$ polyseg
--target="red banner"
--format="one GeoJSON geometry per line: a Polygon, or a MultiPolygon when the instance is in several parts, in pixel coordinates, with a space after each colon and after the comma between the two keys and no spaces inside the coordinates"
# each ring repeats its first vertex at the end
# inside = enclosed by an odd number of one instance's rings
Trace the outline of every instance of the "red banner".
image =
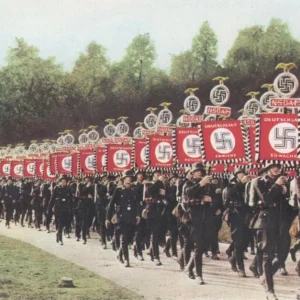
{"type": "Polygon", "coordinates": [[[73,176],[78,176],[80,173],[79,158],[79,154],[78,152],[74,152],[73,154],[72,152],[72,172],[73,176]]]}
{"type": "Polygon", "coordinates": [[[23,163],[23,171],[24,177],[29,178],[31,178],[35,177],[35,160],[33,159],[25,159],[23,163]]]}
{"type": "Polygon", "coordinates": [[[57,173],[56,166],[56,155],[58,154],[54,153],[52,154],[50,154],[49,158],[49,162],[50,170],[52,174],[56,174],[57,173]]]}
{"type": "Polygon", "coordinates": [[[11,161],[11,170],[10,175],[14,178],[22,178],[23,176],[23,161],[11,161]]]}
{"type": "Polygon", "coordinates": [[[88,149],[84,150],[81,150],[79,151],[80,155],[80,171],[84,174],[94,174],[95,172],[95,153],[93,149],[88,149]]]}
{"type": "Polygon", "coordinates": [[[198,133],[198,129],[196,128],[177,128],[176,131],[176,143],[173,148],[174,148],[173,151],[176,152],[178,163],[181,165],[186,165],[201,162],[201,154],[200,139],[198,133]]]}
{"type": "Polygon", "coordinates": [[[145,139],[135,139],[134,141],[134,145],[132,159],[133,164],[134,168],[139,169],[137,170],[145,169],[147,165],[146,153],[147,147],[147,140],[145,139]]]}
{"type": "Polygon", "coordinates": [[[122,172],[131,168],[131,158],[132,146],[130,145],[116,145],[111,144],[107,145],[107,171],[110,172],[122,172]]]}
{"type": "Polygon", "coordinates": [[[1,160],[0,163],[0,175],[3,176],[10,176],[11,164],[8,160],[1,160]]]}
{"type": "Polygon", "coordinates": [[[35,173],[36,177],[41,178],[43,177],[43,161],[42,159],[39,159],[35,160],[35,173]]]}
{"type": "Polygon", "coordinates": [[[173,155],[172,142],[172,137],[170,136],[166,136],[154,135],[149,137],[148,149],[149,157],[149,166],[155,168],[172,168],[174,165],[173,155]]]}
{"type": "Polygon", "coordinates": [[[271,113],[273,114],[262,113],[259,122],[259,126],[256,127],[256,155],[257,160],[262,161],[272,161],[276,160],[285,161],[288,165],[292,161],[298,161],[297,150],[299,146],[298,137],[298,118],[297,114],[291,114],[271,113]]]}
{"type": "Polygon", "coordinates": [[[106,158],[105,154],[106,148],[104,147],[100,147],[96,149],[96,171],[99,173],[103,173],[105,172],[106,162],[106,158]]]}
{"type": "Polygon", "coordinates": [[[71,175],[72,173],[72,155],[68,153],[59,153],[61,154],[57,154],[56,160],[57,166],[57,173],[60,175],[71,175]]]}
{"type": "Polygon", "coordinates": [[[245,131],[243,132],[240,121],[236,120],[222,120],[218,121],[206,121],[201,123],[199,132],[201,140],[201,146],[202,156],[203,160],[211,162],[228,163],[232,163],[245,160],[248,154],[248,144],[245,131]]]}
{"type": "Polygon", "coordinates": [[[43,180],[48,181],[55,181],[56,179],[56,178],[55,174],[52,174],[50,170],[50,164],[49,160],[44,160],[43,165],[42,163],[43,169],[43,180]]]}

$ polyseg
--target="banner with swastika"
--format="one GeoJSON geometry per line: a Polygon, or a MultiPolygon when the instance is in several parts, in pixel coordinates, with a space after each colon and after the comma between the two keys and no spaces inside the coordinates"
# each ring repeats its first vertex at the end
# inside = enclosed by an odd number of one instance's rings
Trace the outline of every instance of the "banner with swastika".
{"type": "Polygon", "coordinates": [[[14,178],[22,178],[23,176],[23,161],[17,161],[13,160],[15,161],[11,161],[11,167],[10,171],[11,169],[10,175],[14,178]]]}
{"type": "Polygon", "coordinates": [[[194,127],[195,128],[177,128],[176,131],[175,143],[173,143],[173,149],[175,155],[176,153],[176,158],[179,165],[188,165],[202,161],[201,156],[200,138],[198,134],[198,129],[194,127]]]}
{"type": "Polygon", "coordinates": [[[55,174],[52,174],[50,170],[50,164],[49,160],[45,159],[44,158],[43,165],[43,180],[48,181],[55,181],[56,179],[56,178],[55,174]]]}
{"type": "Polygon", "coordinates": [[[98,147],[96,150],[96,172],[99,173],[103,173],[105,172],[106,164],[106,158],[105,154],[106,152],[106,148],[104,147],[98,147]]]}
{"type": "Polygon", "coordinates": [[[36,159],[35,162],[35,176],[39,178],[42,178],[43,176],[43,165],[44,161],[41,159],[36,159]]]}
{"type": "Polygon", "coordinates": [[[50,170],[52,174],[56,174],[57,173],[56,166],[56,153],[52,153],[54,154],[50,154],[49,159],[50,166],[50,170]]]}
{"type": "Polygon", "coordinates": [[[60,153],[61,154],[57,154],[56,158],[57,172],[59,175],[71,175],[72,173],[72,155],[68,153],[60,153]]]}
{"type": "Polygon", "coordinates": [[[173,153],[172,141],[172,137],[171,136],[167,136],[153,135],[154,136],[150,136],[148,142],[147,146],[148,158],[149,159],[148,164],[150,168],[155,168],[168,169],[173,168],[174,164],[173,153]]]}
{"type": "Polygon", "coordinates": [[[79,152],[80,160],[80,170],[82,174],[94,174],[95,172],[95,153],[93,149],[88,149],[84,150],[80,150],[79,152]]]}
{"type": "Polygon", "coordinates": [[[10,174],[11,165],[10,161],[6,160],[1,160],[0,163],[0,175],[3,176],[9,176],[10,174]]]}
{"type": "Polygon", "coordinates": [[[35,175],[35,160],[33,159],[25,159],[23,163],[23,173],[24,177],[29,178],[33,178],[35,175]]]}
{"type": "Polygon", "coordinates": [[[198,132],[201,140],[201,152],[203,161],[219,163],[233,163],[245,161],[249,158],[249,144],[247,134],[245,129],[243,125],[237,120],[220,120],[216,121],[205,121],[200,124],[198,132]]]}
{"type": "Polygon", "coordinates": [[[132,147],[131,145],[127,145],[109,144],[107,147],[106,153],[107,157],[107,171],[110,172],[117,173],[122,172],[131,168],[131,157],[132,147]]]}
{"type": "Polygon", "coordinates": [[[281,161],[287,165],[295,165],[299,159],[297,154],[299,149],[299,139],[298,134],[299,130],[298,120],[299,118],[297,114],[289,114],[273,113],[271,114],[263,113],[257,121],[255,135],[256,135],[255,148],[256,160],[260,162],[274,162],[281,161]]]}
{"type": "Polygon", "coordinates": [[[137,169],[138,170],[142,170],[146,168],[147,166],[146,147],[147,149],[147,139],[134,139],[132,155],[132,167],[137,169]]]}

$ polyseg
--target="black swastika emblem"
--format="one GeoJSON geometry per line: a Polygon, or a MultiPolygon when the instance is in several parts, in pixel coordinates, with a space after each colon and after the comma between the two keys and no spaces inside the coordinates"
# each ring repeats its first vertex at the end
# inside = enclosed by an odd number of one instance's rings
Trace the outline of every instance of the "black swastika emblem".
{"type": "Polygon", "coordinates": [[[278,84],[278,89],[283,93],[288,93],[292,91],[294,87],[294,83],[292,79],[288,76],[283,76],[279,79],[278,84]]]}
{"type": "Polygon", "coordinates": [[[161,122],[165,124],[167,124],[169,122],[170,118],[171,117],[169,112],[163,112],[160,117],[161,122]]]}
{"type": "Polygon", "coordinates": [[[187,104],[187,108],[188,108],[190,112],[194,112],[196,111],[198,107],[198,103],[197,100],[192,98],[192,99],[189,100],[187,104]]]}
{"type": "Polygon", "coordinates": [[[282,130],[282,134],[280,134],[280,128],[275,128],[274,135],[274,141],[278,141],[278,143],[276,144],[274,144],[274,148],[277,149],[287,149],[290,144],[291,149],[296,147],[296,142],[295,133],[296,129],[294,128],[283,128],[282,130]]]}
{"type": "Polygon", "coordinates": [[[4,169],[4,173],[9,173],[10,171],[10,166],[9,165],[5,165],[3,169],[4,169]]]}
{"type": "Polygon", "coordinates": [[[28,166],[28,171],[29,173],[33,173],[34,171],[34,164],[30,163],[28,166]]]}
{"type": "Polygon", "coordinates": [[[15,170],[16,174],[22,174],[23,170],[23,168],[20,164],[20,166],[16,166],[15,170]]]}
{"type": "Polygon", "coordinates": [[[218,136],[218,133],[214,133],[214,138],[217,150],[231,150],[233,149],[233,145],[231,137],[230,139],[231,134],[227,132],[221,132],[218,136]]]}
{"type": "Polygon", "coordinates": [[[91,156],[90,155],[87,159],[87,168],[89,169],[93,169],[94,167],[94,158],[91,156]]]}
{"type": "Polygon", "coordinates": [[[71,158],[67,158],[63,160],[63,168],[66,170],[70,170],[71,169],[71,165],[72,161],[71,163],[71,158]]]}
{"type": "Polygon", "coordinates": [[[171,159],[172,155],[172,150],[170,145],[159,145],[158,150],[158,154],[157,159],[161,161],[169,161],[171,159]]]}
{"type": "Polygon", "coordinates": [[[248,111],[249,115],[254,116],[259,112],[259,105],[256,103],[251,102],[248,106],[248,111]]]}
{"type": "Polygon", "coordinates": [[[213,94],[213,96],[215,103],[220,104],[222,104],[225,100],[227,96],[227,94],[225,90],[223,89],[216,89],[213,94]]]}
{"type": "Polygon", "coordinates": [[[186,153],[188,154],[195,155],[199,154],[200,156],[200,139],[198,138],[187,138],[186,141],[186,153]]]}
{"type": "Polygon", "coordinates": [[[116,152],[115,161],[116,165],[121,166],[127,166],[129,163],[129,157],[128,153],[122,152],[118,152],[117,154],[116,152]]]}
{"type": "Polygon", "coordinates": [[[156,117],[154,116],[149,116],[147,119],[147,123],[150,128],[154,127],[156,123],[156,117]]]}

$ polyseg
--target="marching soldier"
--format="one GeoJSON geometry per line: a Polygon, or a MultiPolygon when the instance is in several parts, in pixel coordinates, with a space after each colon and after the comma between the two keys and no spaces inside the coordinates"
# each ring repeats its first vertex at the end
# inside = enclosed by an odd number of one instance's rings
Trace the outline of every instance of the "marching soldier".
{"type": "Polygon", "coordinates": [[[33,186],[32,193],[32,207],[35,213],[35,226],[40,232],[41,230],[41,228],[40,227],[42,223],[42,216],[43,218],[42,209],[42,184],[41,180],[37,180],[36,184],[33,186]]]}
{"type": "Polygon", "coordinates": [[[9,176],[7,180],[7,185],[4,186],[2,190],[1,200],[2,198],[3,200],[5,210],[6,220],[6,225],[9,230],[10,227],[10,222],[13,216],[13,205],[16,200],[18,200],[19,196],[18,188],[13,184],[13,180],[11,176],[9,176]]]}
{"type": "Polygon", "coordinates": [[[212,192],[210,186],[211,176],[207,176],[204,166],[199,163],[195,163],[191,171],[193,177],[192,181],[188,181],[183,188],[184,200],[188,208],[189,223],[190,223],[189,227],[192,241],[194,245],[194,252],[190,259],[189,263],[186,267],[186,271],[191,279],[196,279],[197,283],[202,285],[204,282],[202,276],[202,257],[206,247],[210,242],[210,231],[207,225],[212,217],[211,207],[212,197],[212,192]],[[194,278],[193,270],[195,266],[196,276],[194,278]]]}
{"type": "Polygon", "coordinates": [[[240,277],[246,277],[244,265],[244,252],[247,247],[249,243],[250,237],[250,233],[246,223],[246,217],[248,210],[245,203],[245,185],[249,180],[243,169],[236,169],[233,178],[231,178],[230,182],[227,188],[227,193],[225,205],[227,209],[228,217],[228,222],[230,226],[232,241],[233,241],[234,251],[232,256],[229,260],[233,271],[237,271],[240,277]]]}
{"type": "Polygon", "coordinates": [[[287,234],[284,230],[288,223],[289,204],[286,198],[288,190],[286,177],[281,175],[281,165],[272,163],[265,166],[266,174],[255,181],[253,181],[252,192],[250,195],[249,205],[252,207],[259,207],[258,211],[255,216],[252,223],[252,228],[256,230],[258,251],[262,253],[263,276],[261,276],[261,282],[266,286],[266,296],[268,300],[273,300],[277,299],[275,294],[273,276],[284,262],[282,259],[282,248],[285,248],[287,244],[286,241],[290,238],[286,236],[283,238],[282,233],[287,234]],[[273,262],[275,255],[277,249],[278,258],[273,262]],[[278,244],[282,242],[282,246],[278,244]]]}
{"type": "MultiPolygon", "coordinates": [[[[21,183],[20,194],[21,216],[21,226],[24,227],[24,221],[26,213],[29,214],[29,209],[31,198],[31,191],[32,189],[31,184],[32,183],[27,180],[21,183]]],[[[32,215],[33,214],[29,215],[29,222],[31,226],[32,219],[32,215]]]]}
{"type": "Polygon", "coordinates": [[[51,198],[49,205],[48,212],[49,215],[49,211],[54,210],[55,219],[56,227],[56,242],[63,246],[62,233],[67,224],[67,221],[70,207],[70,203],[72,199],[72,195],[70,187],[67,185],[68,179],[66,176],[61,176],[59,180],[59,185],[55,186],[51,198]]]}
{"type": "Polygon", "coordinates": [[[76,224],[77,228],[78,232],[77,230],[77,241],[79,241],[80,237],[80,232],[83,240],[83,244],[86,244],[87,240],[87,236],[89,232],[89,228],[91,225],[91,217],[92,213],[94,210],[94,187],[92,184],[92,178],[87,176],[84,178],[85,182],[80,184],[79,187],[79,198],[77,211],[79,218],[79,224],[76,224]]]}
{"type": "MultiPolygon", "coordinates": [[[[144,260],[143,255],[142,249],[143,247],[144,238],[148,238],[147,232],[146,231],[146,227],[145,220],[142,218],[140,222],[136,227],[135,237],[134,244],[134,254],[136,258],[142,261],[144,260]]],[[[144,179],[145,177],[143,172],[138,171],[135,175],[136,175],[136,180],[133,184],[137,194],[137,200],[141,208],[143,207],[143,199],[144,183],[144,179]]]]}
{"type": "MultiPolygon", "coordinates": [[[[4,202],[2,198],[0,200],[0,222],[2,221],[1,219],[4,219],[4,206],[3,204],[4,202]]],[[[2,191],[7,182],[6,177],[2,177],[1,179],[0,188],[0,195],[2,195],[2,191]]]]}
{"type": "Polygon", "coordinates": [[[167,228],[170,236],[167,240],[166,246],[165,248],[165,252],[168,257],[172,257],[169,251],[171,249],[173,259],[177,260],[177,247],[178,235],[177,218],[173,215],[173,211],[174,209],[177,205],[178,204],[177,199],[177,182],[178,178],[176,174],[172,174],[169,179],[169,185],[167,189],[167,205],[166,209],[167,221],[167,228]]]}
{"type": "Polygon", "coordinates": [[[100,182],[100,179],[99,182],[97,182],[95,186],[96,194],[96,200],[95,205],[97,218],[97,228],[100,238],[101,245],[103,249],[107,249],[107,244],[106,240],[107,230],[105,225],[106,215],[106,211],[108,203],[107,194],[107,189],[106,182],[104,181],[100,182]]]}
{"type": "Polygon", "coordinates": [[[118,258],[123,264],[123,256],[125,260],[125,267],[130,267],[129,261],[128,242],[130,239],[130,233],[134,232],[135,227],[140,221],[140,206],[137,200],[137,195],[135,191],[132,186],[133,171],[126,171],[122,178],[124,183],[122,187],[118,187],[115,192],[108,206],[106,217],[106,226],[108,227],[111,222],[115,223],[119,230],[120,234],[120,238],[121,246],[119,252],[118,258]],[[114,217],[113,214],[114,210],[115,212],[114,217]]]}

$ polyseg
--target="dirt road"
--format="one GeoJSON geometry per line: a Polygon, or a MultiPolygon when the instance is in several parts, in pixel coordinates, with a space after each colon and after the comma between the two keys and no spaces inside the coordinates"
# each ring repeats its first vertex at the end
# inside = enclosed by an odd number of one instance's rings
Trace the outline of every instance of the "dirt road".
{"type": "MultiPolygon", "coordinates": [[[[246,255],[250,258],[246,262],[248,277],[244,279],[238,278],[236,274],[231,271],[225,254],[221,254],[221,261],[214,261],[209,258],[204,258],[204,279],[206,283],[204,286],[199,286],[193,281],[189,279],[180,271],[176,262],[162,254],[161,259],[163,265],[159,267],[154,266],[147,255],[145,255],[145,261],[141,262],[135,259],[130,252],[132,268],[126,268],[116,260],[116,253],[110,249],[104,250],[100,247],[97,235],[93,235],[86,245],[76,241],[74,237],[70,239],[64,239],[64,246],[58,247],[55,242],[55,232],[48,234],[44,231],[39,232],[34,229],[23,228],[12,225],[11,229],[5,228],[4,222],[0,222],[0,234],[27,242],[61,258],[72,262],[88,269],[116,283],[133,291],[147,299],[166,299],[179,300],[190,299],[213,300],[238,300],[242,299],[253,300],[260,300],[265,299],[265,294],[263,288],[260,284],[258,279],[252,277],[248,268],[252,258],[251,254],[246,255]]],[[[282,276],[276,273],[275,280],[275,287],[279,300],[297,299],[297,295],[300,294],[300,279],[294,271],[295,265],[289,258],[287,265],[289,276],[282,276]]],[[[225,253],[226,245],[221,245],[221,252],[225,253]]],[[[73,278],[75,282],[77,278],[73,278]]]]}

